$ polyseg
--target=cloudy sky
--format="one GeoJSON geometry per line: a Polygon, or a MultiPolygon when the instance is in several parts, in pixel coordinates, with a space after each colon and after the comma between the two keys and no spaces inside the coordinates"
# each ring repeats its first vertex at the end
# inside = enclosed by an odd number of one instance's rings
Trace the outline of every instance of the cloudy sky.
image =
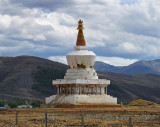
{"type": "Polygon", "coordinates": [[[65,56],[69,51],[73,50],[73,46],[75,45],[78,31],[76,29],[78,20],[82,18],[85,28],[84,33],[87,45],[89,49],[95,52],[97,56],[96,60],[105,62],[113,65],[122,66],[127,65],[142,59],[147,60],[160,59],[160,0],[0,0],[0,56],[12,56],[27,55],[36,56],[53,60],[60,61],[66,63],[65,56]]]}

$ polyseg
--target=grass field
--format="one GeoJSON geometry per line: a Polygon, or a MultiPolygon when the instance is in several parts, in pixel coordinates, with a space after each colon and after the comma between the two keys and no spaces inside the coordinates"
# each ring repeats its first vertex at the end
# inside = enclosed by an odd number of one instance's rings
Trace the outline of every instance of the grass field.
{"type": "Polygon", "coordinates": [[[16,112],[18,112],[18,125],[16,125],[16,127],[45,127],[45,114],[47,111],[47,119],[48,127],[80,127],[81,125],[81,115],[85,116],[84,117],[84,123],[85,127],[127,127],[129,126],[129,122],[128,118],[131,117],[133,127],[160,127],[160,107],[158,106],[122,106],[124,107],[104,108],[52,108],[46,108],[24,109],[14,109],[0,110],[0,127],[15,127],[16,120],[16,112]]]}

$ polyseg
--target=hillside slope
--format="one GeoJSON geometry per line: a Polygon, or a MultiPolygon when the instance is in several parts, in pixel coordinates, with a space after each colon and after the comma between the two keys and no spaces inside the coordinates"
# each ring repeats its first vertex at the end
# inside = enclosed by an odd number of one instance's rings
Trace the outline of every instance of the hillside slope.
{"type": "Polygon", "coordinates": [[[160,60],[158,59],[156,60],[151,60],[149,61],[141,60],[127,66],[115,66],[111,65],[101,62],[97,61],[95,64],[95,66],[94,66],[97,71],[104,71],[117,73],[130,74],[149,74],[147,73],[156,74],[160,74],[160,60]]]}
{"type": "MultiPolygon", "coordinates": [[[[52,76],[53,79],[59,78],[59,77],[63,77],[65,71],[67,67],[66,65],[48,60],[36,57],[30,56],[19,56],[17,57],[0,57],[0,94],[11,95],[23,97],[29,97],[43,99],[47,96],[48,96],[54,93],[54,89],[51,83],[52,82],[51,78],[49,81],[49,85],[46,77],[47,76],[52,76]],[[50,71],[55,72],[54,75],[49,75],[50,71]],[[58,75],[57,71],[63,74],[58,75]],[[43,81],[47,81],[45,84],[43,81]]],[[[0,98],[1,99],[5,98],[14,100],[16,98],[6,97],[1,95],[0,98]]]]}
{"type": "Polygon", "coordinates": [[[114,66],[103,62],[97,61],[96,60],[94,67],[97,71],[105,71],[112,72],[120,70],[122,68],[119,66],[114,66]]]}
{"type": "Polygon", "coordinates": [[[114,96],[116,96],[118,97],[120,101],[127,102],[135,99],[140,98],[147,100],[156,102],[160,102],[160,75],[151,74],[147,74],[131,75],[115,73],[107,72],[99,73],[99,77],[102,78],[109,79],[111,80],[111,84],[108,88],[108,93],[114,96]]]}
{"type": "MultiPolygon", "coordinates": [[[[67,67],[66,65],[56,62],[51,61],[46,59],[30,56],[19,56],[17,57],[0,57],[0,95],[1,93],[0,99],[14,100],[19,98],[8,97],[4,96],[1,95],[9,95],[23,97],[28,97],[40,99],[44,100],[44,98],[49,96],[55,94],[56,92],[55,88],[52,85],[52,80],[57,79],[62,79],[66,71],[67,67]]],[[[143,99],[149,100],[151,101],[160,102],[160,75],[149,74],[133,75],[122,74],[106,72],[98,72],[99,77],[111,80],[111,85],[108,86],[108,93],[113,96],[118,97],[118,100],[124,102],[128,102],[133,100],[139,97],[143,99]]]]}

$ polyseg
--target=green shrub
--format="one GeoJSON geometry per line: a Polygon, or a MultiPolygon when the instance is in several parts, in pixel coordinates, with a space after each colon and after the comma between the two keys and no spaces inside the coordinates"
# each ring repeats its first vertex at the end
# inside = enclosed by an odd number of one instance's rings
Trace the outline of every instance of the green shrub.
{"type": "Polygon", "coordinates": [[[17,103],[17,105],[24,105],[26,103],[23,101],[16,101],[17,103]]]}
{"type": "Polygon", "coordinates": [[[17,101],[12,101],[7,104],[12,108],[17,108],[18,104],[17,105],[17,101]]]}
{"type": "Polygon", "coordinates": [[[44,104],[44,102],[40,101],[35,101],[33,102],[32,102],[31,106],[32,104],[33,108],[40,107],[40,104],[44,104]]]}
{"type": "Polygon", "coordinates": [[[9,103],[5,100],[0,100],[0,106],[4,107],[4,106],[8,104],[9,103]]]}

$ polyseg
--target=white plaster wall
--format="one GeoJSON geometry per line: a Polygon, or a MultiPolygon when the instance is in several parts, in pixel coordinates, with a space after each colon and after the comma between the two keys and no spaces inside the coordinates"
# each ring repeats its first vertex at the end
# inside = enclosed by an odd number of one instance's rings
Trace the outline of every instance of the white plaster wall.
{"type": "Polygon", "coordinates": [[[110,80],[100,79],[67,79],[69,80],[63,79],[56,79],[58,80],[53,80],[52,83],[53,85],[66,84],[98,84],[105,87],[106,85],[107,87],[109,83],[110,85],[110,80]]]}
{"type": "Polygon", "coordinates": [[[83,95],[79,96],[78,94],[76,101],[76,103],[98,103],[107,104],[108,103],[117,104],[117,98],[114,98],[110,96],[106,95],[83,95]]]}
{"type": "Polygon", "coordinates": [[[94,68],[82,68],[80,69],[67,69],[67,73],[80,73],[83,72],[81,73],[87,72],[91,72],[95,73],[96,72],[94,68]]]}
{"type": "Polygon", "coordinates": [[[67,57],[68,66],[69,64],[70,68],[77,68],[77,64],[81,65],[82,64],[86,66],[86,68],[90,68],[92,66],[93,68],[95,61],[96,56],[92,51],[84,50],[75,50],[77,51],[73,51],[67,54],[66,59],[67,57]]]}
{"type": "Polygon", "coordinates": [[[76,76],[64,76],[64,79],[98,79],[98,76],[94,76],[86,75],[78,76],[74,75],[76,76]]]}
{"type": "Polygon", "coordinates": [[[98,79],[98,78],[97,74],[93,68],[87,68],[83,69],[68,69],[64,77],[64,79],[98,79]]]}
{"type": "Polygon", "coordinates": [[[57,95],[53,95],[49,97],[46,97],[45,100],[46,105],[47,104],[51,102],[57,95]]]}
{"type": "Polygon", "coordinates": [[[105,94],[104,88],[105,87],[101,88],[101,94],[105,94]]]}
{"type": "Polygon", "coordinates": [[[73,69],[68,69],[66,73],[66,76],[70,76],[77,75],[77,76],[86,75],[97,76],[97,74],[94,69],[75,69],[77,70],[73,69]]]}
{"type": "MultiPolygon", "coordinates": [[[[97,103],[102,104],[117,104],[117,98],[112,97],[108,95],[67,95],[69,96],[65,96],[63,99],[63,97],[58,99],[61,100],[57,103],[62,104],[70,104],[87,103],[85,104],[90,103],[94,103],[99,104],[97,103]]],[[[57,95],[53,95],[53,96],[46,98],[46,104],[50,103],[56,96],[57,95]]]]}

